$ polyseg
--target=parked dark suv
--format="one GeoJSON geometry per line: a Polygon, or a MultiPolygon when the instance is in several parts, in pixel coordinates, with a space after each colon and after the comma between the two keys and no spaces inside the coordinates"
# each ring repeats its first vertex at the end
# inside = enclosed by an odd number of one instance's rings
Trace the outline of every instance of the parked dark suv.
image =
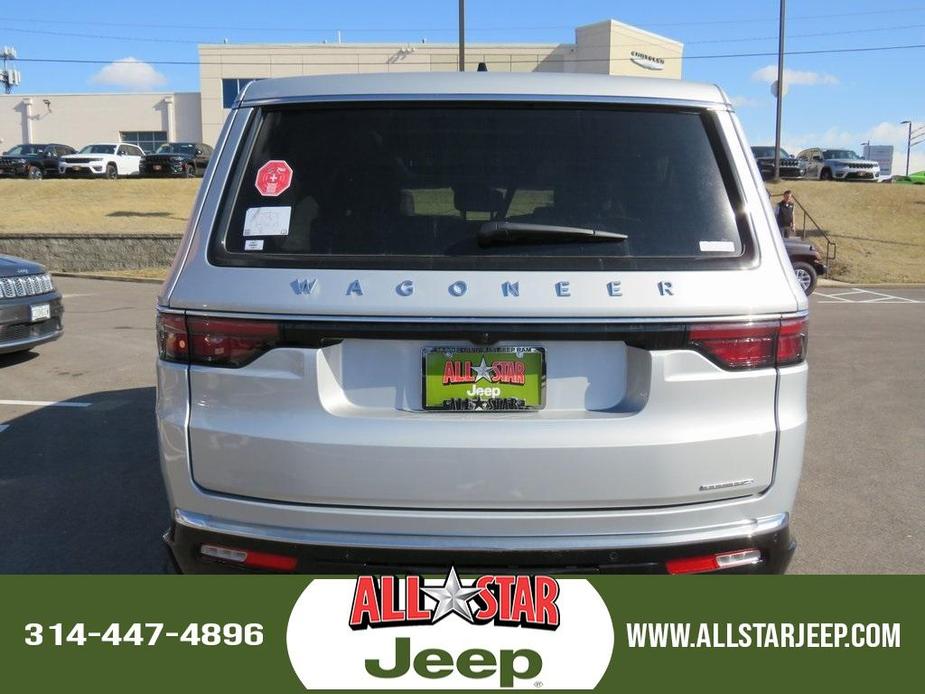
{"type": "Polygon", "coordinates": [[[59,157],[75,153],[75,148],[60,144],[19,144],[0,156],[0,176],[26,177],[32,179],[41,179],[47,176],[57,176],[59,172],[59,157]]]}
{"type": "Polygon", "coordinates": [[[0,255],[0,354],[29,350],[38,345],[58,338],[62,333],[62,297],[55,289],[51,278],[42,265],[16,257],[0,255]]]}
{"type": "MultiPolygon", "coordinates": [[[[781,148],[780,153],[780,178],[802,178],[806,172],[807,162],[803,159],[792,156],[781,148]]],[[[762,177],[766,180],[772,178],[774,174],[774,159],[775,151],[773,146],[752,146],[751,150],[755,159],[762,177]]]]}
{"type": "Polygon", "coordinates": [[[800,239],[785,238],[784,243],[798,282],[807,295],[811,295],[816,286],[818,277],[826,275],[828,268],[824,263],[820,252],[814,245],[800,239]]]}
{"type": "Polygon", "coordinates": [[[213,151],[211,147],[203,143],[177,142],[179,143],[165,143],[159,146],[155,153],[146,155],[141,167],[141,174],[145,176],[177,176],[190,177],[203,175],[213,151]]]}

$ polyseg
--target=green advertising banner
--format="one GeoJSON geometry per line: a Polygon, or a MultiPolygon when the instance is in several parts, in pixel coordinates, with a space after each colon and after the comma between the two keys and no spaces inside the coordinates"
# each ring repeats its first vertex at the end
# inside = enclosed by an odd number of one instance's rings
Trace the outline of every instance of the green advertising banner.
{"type": "Polygon", "coordinates": [[[864,691],[917,682],[923,646],[923,577],[594,577],[589,579],[513,576],[459,576],[452,569],[447,576],[311,578],[272,576],[176,577],[2,576],[0,652],[4,692],[159,692],[168,691],[283,692],[336,689],[565,689],[609,691],[683,691],[694,688],[716,691],[864,691]]]}

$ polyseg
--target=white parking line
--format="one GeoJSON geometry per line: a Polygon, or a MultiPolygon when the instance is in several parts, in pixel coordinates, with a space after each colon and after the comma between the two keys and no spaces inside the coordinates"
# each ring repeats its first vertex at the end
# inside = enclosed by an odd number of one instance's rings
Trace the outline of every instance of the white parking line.
{"type": "Polygon", "coordinates": [[[57,401],[39,401],[17,400],[0,400],[0,405],[26,406],[45,407],[60,407],[79,408],[88,407],[93,403],[83,402],[57,401]]]}
{"type": "Polygon", "coordinates": [[[0,424],[0,433],[1,433],[7,429],[8,429],[10,425],[6,424],[0,424]]]}
{"type": "Polygon", "coordinates": [[[818,303],[842,303],[865,304],[875,303],[894,304],[920,304],[925,303],[921,300],[889,294],[861,288],[851,288],[851,289],[834,293],[827,293],[817,292],[816,295],[821,298],[825,298],[818,303]]]}

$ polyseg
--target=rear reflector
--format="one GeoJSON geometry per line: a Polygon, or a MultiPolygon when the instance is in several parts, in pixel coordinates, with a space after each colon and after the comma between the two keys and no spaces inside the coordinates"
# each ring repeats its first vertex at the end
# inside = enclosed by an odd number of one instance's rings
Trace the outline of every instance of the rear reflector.
{"type": "Polygon", "coordinates": [[[222,561],[254,568],[286,572],[291,572],[295,570],[298,560],[294,557],[212,545],[202,545],[200,549],[201,555],[222,561]]]}
{"type": "Polygon", "coordinates": [[[746,549],[737,551],[694,557],[675,559],[666,562],[667,571],[671,574],[688,574],[708,572],[755,564],[761,560],[761,551],[756,549],[746,549]]]}

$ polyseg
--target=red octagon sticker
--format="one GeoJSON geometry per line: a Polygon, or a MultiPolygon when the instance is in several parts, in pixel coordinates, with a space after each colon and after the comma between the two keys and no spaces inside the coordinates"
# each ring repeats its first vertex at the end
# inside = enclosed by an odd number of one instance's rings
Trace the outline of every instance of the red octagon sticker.
{"type": "Polygon", "coordinates": [[[290,187],[293,175],[293,171],[286,161],[282,160],[270,160],[260,167],[257,173],[256,178],[255,185],[262,196],[276,197],[282,194],[290,187]]]}

